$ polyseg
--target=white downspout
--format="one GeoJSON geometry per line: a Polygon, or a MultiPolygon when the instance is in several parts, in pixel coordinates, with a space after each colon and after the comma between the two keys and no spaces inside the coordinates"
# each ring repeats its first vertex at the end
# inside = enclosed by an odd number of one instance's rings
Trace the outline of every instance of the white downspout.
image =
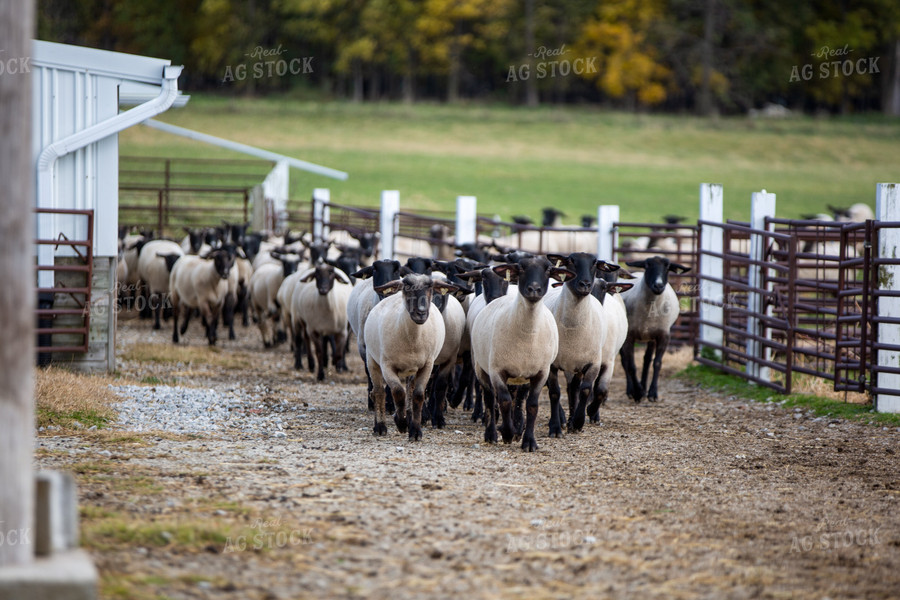
{"type": "MultiPolygon", "coordinates": [[[[53,171],[57,160],[61,157],[105,138],[162,113],[172,106],[178,94],[177,79],[182,72],[183,66],[166,66],[163,70],[163,78],[159,95],[151,100],[48,145],[41,152],[37,160],[37,206],[43,208],[53,208],[53,171]]],[[[38,264],[48,266],[53,264],[53,246],[41,245],[38,250],[38,264]]],[[[38,231],[42,237],[52,230],[52,215],[40,215],[38,231]]],[[[52,271],[39,271],[39,287],[53,287],[54,279],[52,271]]]]}

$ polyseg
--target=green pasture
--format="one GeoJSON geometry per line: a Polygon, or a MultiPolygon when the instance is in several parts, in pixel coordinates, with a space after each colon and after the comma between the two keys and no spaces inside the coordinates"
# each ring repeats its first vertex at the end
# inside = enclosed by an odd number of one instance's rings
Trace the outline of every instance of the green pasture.
{"type": "MultiPolygon", "coordinates": [[[[827,204],[847,205],[862,201],[874,206],[876,182],[900,182],[900,120],[880,117],[753,119],[745,117],[701,119],[690,116],[645,115],[605,111],[594,107],[512,107],[500,105],[366,104],[312,100],[307,97],[230,98],[195,94],[185,108],[168,110],[160,120],[349,172],[347,182],[291,170],[291,196],[305,201],[315,187],[330,187],[333,202],[362,206],[376,206],[382,189],[399,189],[402,210],[454,210],[456,195],[477,195],[480,214],[527,214],[537,217],[543,206],[558,206],[570,216],[563,220],[574,224],[582,213],[595,214],[599,204],[619,204],[622,220],[658,222],[663,214],[680,214],[696,219],[699,183],[724,183],[726,218],[747,219],[751,192],[764,189],[777,195],[778,216],[791,217],[824,211],[827,204]]],[[[138,125],[120,134],[120,152],[124,155],[234,158],[244,156],[138,125]]]]}

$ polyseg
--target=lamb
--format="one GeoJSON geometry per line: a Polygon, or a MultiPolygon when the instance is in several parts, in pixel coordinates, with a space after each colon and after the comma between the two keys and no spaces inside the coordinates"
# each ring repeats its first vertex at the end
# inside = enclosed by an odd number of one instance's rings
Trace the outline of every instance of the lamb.
{"type": "Polygon", "coordinates": [[[281,311],[276,296],[279,288],[285,277],[296,271],[299,259],[293,256],[288,256],[273,252],[271,256],[281,263],[268,263],[264,264],[254,271],[249,283],[250,305],[254,312],[262,336],[264,347],[270,348],[286,337],[281,320],[281,311]]]}
{"type": "Polygon", "coordinates": [[[508,385],[528,383],[530,387],[526,403],[527,419],[522,437],[522,450],[533,451],[537,449],[533,428],[537,416],[539,395],[549,375],[550,367],[557,353],[559,336],[554,318],[542,301],[547,291],[550,277],[561,280],[575,275],[570,270],[554,267],[546,257],[522,257],[518,262],[495,266],[494,271],[501,276],[517,278],[519,293],[498,298],[483,308],[474,321],[472,331],[472,355],[477,378],[484,387],[488,420],[484,436],[485,441],[494,443],[498,440],[494,404],[496,398],[502,415],[501,435],[505,443],[510,443],[515,433],[512,414],[513,402],[508,385]]]}
{"type": "Polygon", "coordinates": [[[593,400],[586,410],[592,423],[599,422],[599,407],[605,403],[608,397],[609,385],[612,378],[615,366],[615,361],[627,337],[628,327],[627,312],[620,292],[633,288],[632,283],[620,283],[616,281],[617,273],[614,271],[602,273],[601,278],[595,280],[592,293],[601,303],[604,313],[606,324],[606,339],[603,346],[603,363],[600,376],[594,381],[593,400]]]}
{"type": "Polygon", "coordinates": [[[176,260],[185,254],[177,243],[166,240],[154,240],[142,245],[139,250],[137,270],[140,280],[146,285],[148,293],[148,307],[153,310],[154,322],[153,329],[161,329],[160,318],[163,311],[163,306],[170,290],[169,275],[176,260]]]}
{"type": "Polygon", "coordinates": [[[334,340],[333,364],[339,369],[342,364],[348,333],[347,306],[352,286],[349,277],[339,269],[325,263],[320,263],[315,267],[307,270],[298,279],[291,298],[291,320],[295,345],[295,366],[300,360],[301,345],[296,342],[301,336],[310,340],[309,352],[311,357],[314,347],[318,361],[317,380],[322,382],[325,378],[326,356],[326,337],[332,336],[334,340]]]}
{"type": "Polygon", "coordinates": [[[845,222],[861,222],[874,219],[874,213],[871,207],[864,203],[857,203],[847,208],[839,208],[829,205],[828,207],[832,212],[836,221],[845,222]]]}
{"type": "Polygon", "coordinates": [[[679,303],[676,293],[668,281],[669,272],[680,274],[690,271],[689,267],[670,262],[667,258],[656,256],[644,260],[627,262],[627,266],[644,269],[643,275],[637,277],[634,287],[621,294],[627,311],[628,328],[627,337],[620,351],[621,360],[627,379],[627,396],[638,403],[646,395],[650,401],[658,400],[657,385],[663,357],[669,342],[671,329],[679,315],[679,303]],[[634,346],[636,342],[647,342],[641,379],[637,380],[634,356],[634,346]],[[654,368],[651,386],[647,389],[647,380],[651,360],[654,368]]]}
{"type": "Polygon", "coordinates": [[[366,363],[374,384],[375,408],[374,435],[383,435],[387,433],[385,422],[385,381],[389,387],[396,407],[394,421],[401,434],[408,430],[409,440],[416,441],[422,438],[421,417],[426,385],[443,344],[445,335],[443,319],[431,309],[433,289],[452,291],[457,287],[446,283],[432,280],[430,276],[410,273],[399,280],[377,287],[376,291],[383,294],[393,293],[375,306],[366,319],[364,334],[366,342],[366,363]],[[406,377],[413,377],[412,386],[413,392],[411,418],[406,415],[406,377]]]}
{"type": "Polygon", "coordinates": [[[229,279],[234,262],[234,255],[223,248],[212,252],[206,258],[190,255],[185,256],[178,260],[172,270],[170,277],[171,296],[173,305],[173,343],[179,343],[179,332],[178,321],[180,313],[184,320],[180,330],[181,336],[185,333],[193,310],[199,310],[204,324],[209,345],[215,345],[217,337],[216,332],[218,318],[228,293],[229,279]]]}
{"type": "Polygon", "coordinates": [[[578,432],[583,429],[587,404],[592,400],[594,381],[604,373],[603,357],[607,331],[605,315],[601,302],[591,294],[596,276],[601,272],[617,270],[619,266],[597,259],[594,254],[579,252],[567,256],[551,254],[546,257],[557,267],[565,267],[576,274],[566,283],[546,295],[545,304],[555,319],[558,331],[559,345],[558,352],[551,366],[547,382],[551,402],[550,437],[562,436],[560,406],[560,387],[558,383],[558,373],[560,369],[566,372],[570,416],[568,426],[569,432],[578,432]]]}

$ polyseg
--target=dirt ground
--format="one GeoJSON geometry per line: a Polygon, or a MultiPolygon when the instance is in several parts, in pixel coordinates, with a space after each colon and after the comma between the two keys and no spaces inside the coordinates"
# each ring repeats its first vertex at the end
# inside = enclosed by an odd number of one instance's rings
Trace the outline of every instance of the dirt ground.
{"type": "MultiPolygon", "coordinates": [[[[220,341],[221,353],[243,357],[254,366],[237,370],[192,363],[118,362],[124,377],[223,390],[256,387],[266,393],[262,410],[282,410],[285,438],[266,431],[195,436],[112,433],[75,436],[40,435],[36,466],[77,472],[84,542],[102,574],[104,597],[285,599],[292,598],[842,598],[897,598],[900,594],[900,438],[897,430],[823,419],[773,404],[759,404],[707,391],[671,376],[685,361],[668,360],[657,405],[626,400],[620,364],[601,423],[555,440],[547,436],[548,403],[545,392],[536,429],[539,451],[529,455],[513,445],[483,443],[483,428],[460,409],[449,411],[445,430],[426,428],[421,442],[410,442],[390,422],[387,437],[372,436],[373,415],[366,410],[364,374],[357,354],[349,356],[351,371],[317,385],[310,373],[294,371],[287,347],[263,350],[258,329],[238,327],[238,341],[220,341]]],[[[119,353],[138,342],[171,345],[169,328],[154,333],[145,321],[121,319],[118,340],[119,353]]],[[[201,349],[205,344],[195,323],[186,343],[201,349]]]]}

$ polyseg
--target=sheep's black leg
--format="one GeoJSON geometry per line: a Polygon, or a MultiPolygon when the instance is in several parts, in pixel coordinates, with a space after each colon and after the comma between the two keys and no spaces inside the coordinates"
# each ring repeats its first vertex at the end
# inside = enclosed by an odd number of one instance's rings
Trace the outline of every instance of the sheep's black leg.
{"type": "Polygon", "coordinates": [[[454,366],[452,363],[436,370],[434,385],[432,396],[431,419],[433,427],[441,429],[446,425],[443,408],[444,401],[447,391],[449,381],[454,366]]]}
{"type": "Polygon", "coordinates": [[[226,296],[223,311],[223,324],[228,327],[228,336],[229,340],[235,340],[236,338],[234,330],[234,321],[236,301],[236,295],[229,293],[226,296]]]}
{"type": "Polygon", "coordinates": [[[583,393],[584,385],[584,375],[580,372],[576,372],[571,377],[568,382],[567,390],[569,398],[570,410],[570,430],[577,433],[583,430],[585,419],[586,402],[588,394],[583,393]]]}
{"type": "Polygon", "coordinates": [[[669,335],[665,334],[659,338],[656,344],[656,351],[653,363],[654,370],[652,382],[648,394],[648,399],[654,402],[658,400],[657,387],[659,374],[660,372],[664,354],[667,348],[669,341],[669,335]]]}
{"type": "Polygon", "coordinates": [[[501,420],[500,433],[503,442],[508,444],[512,442],[514,434],[513,415],[513,399],[508,386],[505,382],[505,376],[494,387],[496,396],[495,400],[499,407],[501,420]]]}
{"type": "Polygon", "coordinates": [[[427,366],[422,369],[416,375],[412,392],[412,404],[411,419],[409,425],[409,441],[419,441],[422,437],[422,431],[421,427],[422,419],[422,410],[425,399],[425,390],[428,378],[433,369],[427,366]]]}
{"type": "Polygon", "coordinates": [[[549,424],[549,436],[558,438],[562,437],[562,430],[560,416],[560,402],[561,390],[558,380],[558,369],[551,366],[547,384],[550,400],[550,408],[551,414],[549,424]]]}
{"type": "Polygon", "coordinates": [[[544,384],[546,374],[540,373],[531,378],[529,392],[526,404],[526,420],[525,429],[522,436],[522,442],[521,446],[523,450],[530,452],[539,449],[534,436],[534,428],[538,412],[539,400],[540,392],[544,384]]]}
{"type": "Polygon", "coordinates": [[[599,410],[600,406],[604,405],[608,397],[608,385],[602,381],[609,365],[602,365],[598,376],[593,385],[593,390],[592,394],[593,398],[587,409],[587,413],[592,423],[599,423],[599,410]]]}
{"type": "Polygon", "coordinates": [[[476,380],[474,385],[475,399],[472,409],[472,421],[477,423],[480,419],[484,425],[486,423],[487,414],[485,410],[486,401],[484,396],[487,392],[487,388],[482,385],[481,382],[476,380]]]}
{"type": "Polygon", "coordinates": [[[151,307],[153,315],[154,323],[152,328],[155,330],[161,329],[160,319],[162,312],[161,299],[159,294],[153,293],[150,296],[148,301],[151,307]]]}
{"type": "Polygon", "coordinates": [[[174,344],[179,342],[178,315],[180,307],[176,305],[174,309],[173,318],[173,336],[172,338],[174,344]]]}
{"type": "Polygon", "coordinates": [[[390,389],[394,402],[395,408],[394,417],[395,423],[400,433],[406,433],[408,428],[408,420],[406,408],[406,393],[405,386],[401,381],[391,385],[390,389]]]}
{"type": "Polygon", "coordinates": [[[636,402],[640,402],[643,397],[644,392],[639,381],[637,380],[636,367],[634,359],[634,340],[630,335],[623,345],[620,351],[620,357],[626,377],[626,392],[627,396],[636,402]]]}
{"type": "Polygon", "coordinates": [[[366,371],[374,374],[372,382],[377,381],[377,386],[374,393],[375,424],[373,429],[374,435],[378,436],[387,434],[387,428],[385,422],[385,398],[383,377],[379,366],[373,360],[370,364],[367,360],[366,367],[366,371]]]}
{"type": "Polygon", "coordinates": [[[641,376],[641,387],[645,392],[648,388],[648,378],[653,357],[656,346],[656,340],[652,339],[647,342],[646,349],[643,360],[643,366],[641,376]]]}
{"type": "MultiPolygon", "coordinates": [[[[324,381],[327,358],[327,343],[323,336],[319,333],[314,333],[310,335],[311,343],[315,350],[316,358],[318,362],[317,381],[324,381]]],[[[312,347],[310,350],[310,356],[312,353],[312,347]]]]}
{"type": "Polygon", "coordinates": [[[523,433],[525,421],[523,411],[523,405],[529,393],[529,388],[525,385],[516,386],[515,395],[515,404],[513,416],[514,416],[513,421],[515,429],[515,433],[514,440],[518,441],[521,437],[523,433]]]}
{"type": "MultiPolygon", "coordinates": [[[[450,407],[457,408],[464,399],[466,399],[466,404],[470,404],[472,397],[464,398],[469,388],[469,384],[474,374],[471,358],[471,353],[468,351],[462,354],[462,368],[458,380],[458,384],[452,396],[449,401],[450,407]]],[[[471,408],[471,406],[464,405],[464,409],[471,408]]]]}
{"type": "Polygon", "coordinates": [[[486,409],[484,413],[487,422],[485,426],[485,431],[484,438],[486,442],[493,443],[497,443],[498,439],[494,407],[495,403],[494,393],[489,384],[481,383],[483,391],[484,404],[486,409]]]}

